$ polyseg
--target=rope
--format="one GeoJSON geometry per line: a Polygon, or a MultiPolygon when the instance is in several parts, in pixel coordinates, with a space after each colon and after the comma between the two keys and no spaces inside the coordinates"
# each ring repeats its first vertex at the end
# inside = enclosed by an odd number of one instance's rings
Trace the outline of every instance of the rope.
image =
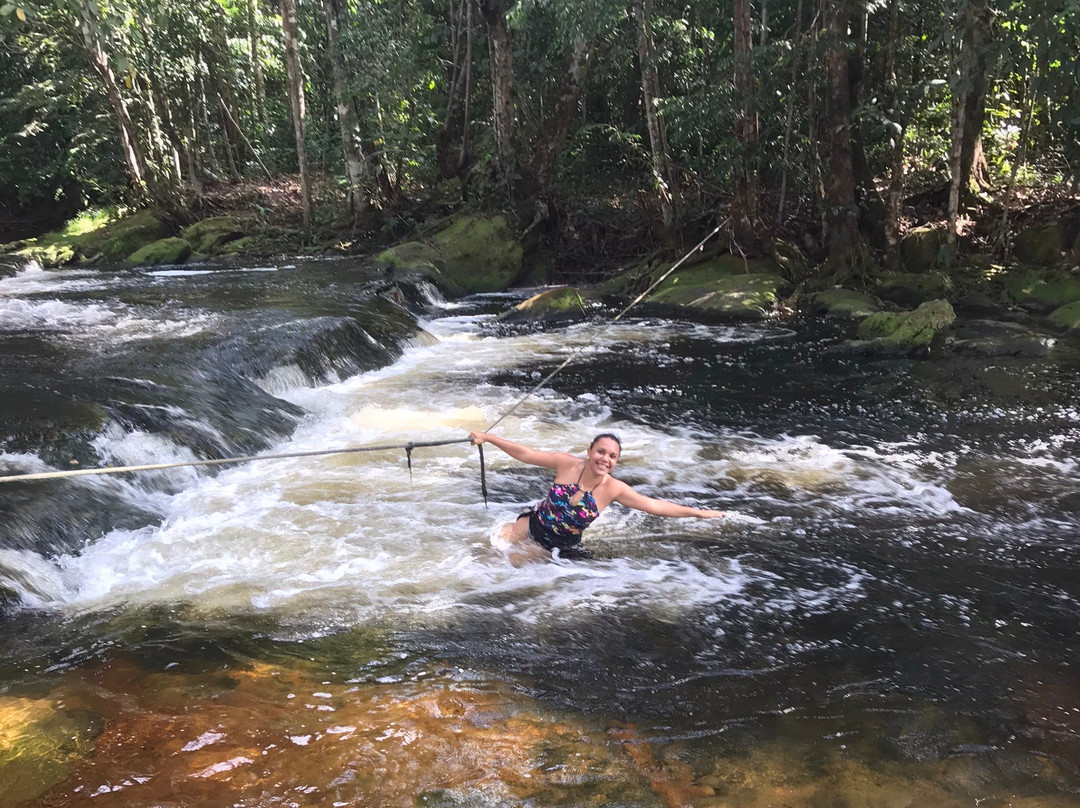
{"type": "MultiPolygon", "coordinates": [[[[218,466],[263,460],[286,459],[401,449],[405,450],[408,469],[412,480],[412,451],[416,448],[432,447],[472,442],[469,438],[438,441],[410,442],[397,444],[263,455],[256,455],[217,459],[125,466],[118,466],[1,476],[0,483],[56,479],[202,466],[218,466]]],[[[725,226],[729,220],[725,220],[620,312],[611,322],[616,322],[647,296],[725,226]]],[[[570,356],[523,396],[509,409],[484,430],[490,431],[516,410],[529,398],[580,355],[580,353],[570,356]]],[[[488,500],[483,445],[479,446],[481,489],[486,507],[488,500]]]]}
{"type": "Polygon", "coordinates": [[[400,449],[405,449],[411,475],[411,453],[414,448],[431,447],[471,442],[469,438],[438,441],[412,442],[397,444],[275,454],[143,465],[107,467],[14,475],[0,477],[0,483],[23,481],[43,480],[144,471],[201,466],[217,466],[254,461],[297,458],[400,449]]]}
{"type": "MultiPolygon", "coordinates": [[[[685,262],[692,255],[703,247],[707,241],[719,232],[731,219],[727,219],[702,239],[702,240],[628,305],[617,315],[613,318],[612,323],[617,322],[632,308],[638,304],[685,262]]],[[[516,402],[511,408],[506,411],[483,431],[489,432],[515,411],[529,398],[545,385],[556,375],[575,360],[580,357],[581,353],[571,355],[516,402]]]]}

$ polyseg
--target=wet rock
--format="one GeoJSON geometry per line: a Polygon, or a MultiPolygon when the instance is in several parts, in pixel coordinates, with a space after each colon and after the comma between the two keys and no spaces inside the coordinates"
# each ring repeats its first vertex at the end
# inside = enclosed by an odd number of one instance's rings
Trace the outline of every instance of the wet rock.
{"type": "Polygon", "coordinates": [[[1066,246],[1063,230],[1059,224],[1053,224],[1025,230],[1018,234],[1014,242],[1014,256],[1021,263],[1039,266],[1052,266],[1060,262],[1066,246]]]}
{"type": "Polygon", "coordinates": [[[102,234],[103,239],[100,243],[100,252],[107,258],[118,260],[126,257],[148,244],[171,235],[174,230],[153,211],[145,210],[107,225],[102,234]]]}
{"type": "Polygon", "coordinates": [[[819,293],[813,297],[812,305],[814,313],[830,318],[851,319],[862,319],[881,310],[880,304],[873,297],[851,290],[837,287],[819,293]]]}
{"type": "Polygon", "coordinates": [[[982,356],[1018,356],[1035,358],[1047,355],[1053,346],[1054,340],[1047,335],[1038,333],[1021,324],[1010,322],[1001,322],[990,320],[970,320],[954,330],[949,345],[953,351],[960,354],[982,356]]]}
{"type": "Polygon", "coordinates": [[[1008,307],[1004,304],[982,292],[972,292],[957,299],[953,304],[957,313],[973,317],[985,317],[990,318],[1011,316],[1008,307]]]}
{"type": "Polygon", "coordinates": [[[44,268],[57,268],[73,263],[76,258],[76,250],[70,243],[55,243],[29,247],[19,253],[37,262],[44,268]]]}
{"type": "Polygon", "coordinates": [[[1056,327],[1075,332],[1080,330],[1080,300],[1060,307],[1052,312],[1049,316],[1049,322],[1056,327]]]}
{"type": "Polygon", "coordinates": [[[433,270],[437,271],[442,264],[442,257],[434,248],[419,242],[407,242],[390,248],[379,254],[375,259],[376,263],[384,267],[409,271],[426,270],[433,270]]]}
{"type": "Polygon", "coordinates": [[[899,273],[885,277],[878,283],[877,292],[882,299],[904,306],[915,306],[928,301],[947,298],[953,287],[951,278],[943,272],[899,273]]]}
{"type": "Polygon", "coordinates": [[[135,251],[126,258],[126,263],[138,266],[172,265],[182,263],[192,252],[192,247],[185,239],[175,237],[171,237],[153,242],[135,251]]]}
{"type": "Polygon", "coordinates": [[[16,275],[25,268],[26,262],[23,258],[14,256],[0,255],[0,280],[16,275]]]}
{"type": "Polygon", "coordinates": [[[692,268],[686,272],[677,273],[667,280],[651,298],[651,302],[682,307],[731,318],[759,320],[767,316],[781,296],[790,291],[790,284],[780,275],[771,273],[733,274],[720,274],[716,267],[707,264],[692,268]]]}
{"type": "Polygon", "coordinates": [[[909,312],[879,312],[870,316],[861,323],[858,330],[858,336],[862,343],[851,346],[864,352],[907,353],[928,348],[936,336],[955,321],[955,312],[947,301],[937,300],[920,305],[916,310],[909,312]]]}
{"type": "Polygon", "coordinates": [[[938,225],[926,225],[909,230],[903,237],[900,245],[901,257],[905,266],[913,273],[922,273],[938,264],[941,249],[945,244],[945,230],[938,225]]]}
{"type": "Polygon", "coordinates": [[[93,750],[93,740],[101,733],[101,723],[97,716],[85,711],[66,710],[54,699],[31,699],[0,695],[0,781],[3,785],[0,795],[0,806],[10,806],[41,796],[54,785],[67,779],[74,764],[93,750]]]}
{"type": "Polygon", "coordinates": [[[463,216],[432,237],[432,243],[444,266],[444,273],[452,283],[466,292],[485,292],[505,290],[521,271],[523,250],[504,217],[463,216]]]}
{"type": "Polygon", "coordinates": [[[190,244],[194,252],[209,255],[220,253],[225,245],[240,238],[244,235],[244,230],[236,218],[232,216],[219,216],[202,220],[182,230],[181,237],[190,244]]]}
{"type": "Polygon", "coordinates": [[[546,290],[528,299],[499,315],[498,320],[506,322],[522,322],[526,321],[559,322],[581,320],[585,314],[585,303],[580,293],[574,287],[559,287],[546,290]]]}

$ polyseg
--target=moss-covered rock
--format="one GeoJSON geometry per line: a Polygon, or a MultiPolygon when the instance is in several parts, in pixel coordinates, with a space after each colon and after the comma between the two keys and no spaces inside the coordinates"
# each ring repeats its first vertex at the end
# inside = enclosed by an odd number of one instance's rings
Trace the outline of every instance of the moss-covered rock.
{"type": "Polygon", "coordinates": [[[830,318],[853,319],[862,319],[868,317],[882,308],[876,299],[868,295],[839,287],[819,292],[812,300],[812,309],[814,313],[830,318]]]}
{"type": "Polygon", "coordinates": [[[897,273],[882,278],[877,284],[877,294],[884,299],[905,306],[918,305],[922,303],[947,297],[953,289],[952,279],[943,272],[932,271],[919,273],[897,273]]]}
{"type": "Polygon", "coordinates": [[[225,255],[250,254],[262,254],[261,243],[257,237],[253,236],[245,236],[228,242],[221,247],[220,254],[225,255]]]}
{"type": "Polygon", "coordinates": [[[706,280],[700,274],[673,275],[652,298],[652,302],[691,308],[728,317],[758,319],[765,317],[779,299],[790,290],[790,284],[779,275],[767,273],[711,276],[706,280]]]}
{"type": "Polygon", "coordinates": [[[1018,234],[1014,242],[1014,256],[1020,262],[1037,266],[1053,266],[1061,261],[1063,252],[1067,246],[1062,228],[1057,223],[1028,229],[1018,234]]]}
{"type": "Polygon", "coordinates": [[[938,264],[941,248],[945,243],[945,230],[938,225],[926,225],[911,229],[902,237],[900,245],[901,258],[905,266],[913,272],[918,273],[924,272],[938,264]]]}
{"type": "Polygon", "coordinates": [[[499,315],[498,319],[507,322],[540,321],[545,322],[579,320],[585,316],[585,303],[579,291],[572,287],[565,286],[545,290],[515,306],[499,315]]]}
{"type": "Polygon", "coordinates": [[[220,253],[225,245],[240,238],[244,235],[244,230],[238,220],[232,216],[220,216],[202,220],[182,230],[181,237],[190,244],[194,252],[210,255],[220,253]]]}
{"type": "Polygon", "coordinates": [[[118,220],[105,227],[102,233],[100,242],[96,245],[106,258],[117,259],[124,259],[144,246],[168,236],[174,231],[170,225],[163,220],[157,212],[150,210],[144,210],[118,220]]]}
{"type": "Polygon", "coordinates": [[[67,243],[55,243],[31,246],[19,253],[37,262],[44,268],[52,268],[61,267],[73,263],[76,258],[76,251],[74,245],[67,243]]]}
{"type": "Polygon", "coordinates": [[[376,256],[375,262],[384,267],[409,271],[413,270],[438,269],[442,263],[442,257],[434,248],[419,242],[407,242],[390,248],[376,256]]]}
{"type": "Polygon", "coordinates": [[[1050,323],[1059,328],[1066,329],[1072,331],[1080,331],[1080,300],[1060,307],[1051,313],[1048,318],[1050,323]]]}
{"type": "Polygon", "coordinates": [[[914,311],[897,313],[881,312],[871,315],[859,325],[858,338],[866,341],[862,347],[867,350],[891,353],[907,353],[928,347],[936,335],[951,325],[955,320],[955,312],[947,301],[937,300],[924,303],[914,311]]]}
{"type": "Polygon", "coordinates": [[[448,227],[433,236],[432,242],[444,265],[444,272],[451,282],[466,292],[485,292],[505,290],[521,270],[523,249],[503,216],[489,218],[473,215],[460,217],[448,227]]]}
{"type": "Polygon", "coordinates": [[[133,265],[146,266],[180,264],[192,253],[192,247],[187,241],[181,238],[173,237],[156,241],[139,249],[127,257],[126,263],[133,265]]]}

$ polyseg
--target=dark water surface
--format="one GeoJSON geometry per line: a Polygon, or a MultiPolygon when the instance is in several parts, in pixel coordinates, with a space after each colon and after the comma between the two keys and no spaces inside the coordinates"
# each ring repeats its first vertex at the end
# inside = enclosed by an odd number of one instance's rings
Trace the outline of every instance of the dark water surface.
{"type": "Polygon", "coordinates": [[[877,359],[843,354],[841,328],[814,323],[694,324],[647,317],[613,326],[603,320],[545,331],[506,330],[490,318],[514,299],[495,295],[448,306],[423,282],[400,282],[349,262],[192,274],[25,273],[0,283],[0,470],[11,473],[80,464],[149,462],[458,437],[495,419],[572,351],[580,357],[498,431],[542,448],[582,451],[593,433],[614,430],[625,439],[618,475],[648,494],[729,510],[724,522],[660,519],[613,507],[586,535],[597,560],[512,566],[493,542],[499,526],[544,492],[548,474],[489,451],[490,510],[480,502],[476,453],[460,446],[414,453],[411,480],[400,452],[270,461],[208,473],[180,470],[128,478],[0,487],[0,592],[7,594],[0,655],[0,805],[515,805],[736,806],[1080,805],[1080,725],[1077,443],[1080,439],[1080,352],[1063,340],[1045,360],[998,358],[877,359]]]}

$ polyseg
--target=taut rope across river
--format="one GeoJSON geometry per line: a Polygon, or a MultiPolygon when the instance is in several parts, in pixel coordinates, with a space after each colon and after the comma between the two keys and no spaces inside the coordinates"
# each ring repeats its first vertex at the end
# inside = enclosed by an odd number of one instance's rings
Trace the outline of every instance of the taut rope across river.
{"type": "MultiPolygon", "coordinates": [[[[406,453],[408,468],[412,473],[412,451],[417,448],[424,448],[472,442],[469,438],[435,441],[411,441],[407,443],[261,455],[141,465],[115,466],[0,476],[0,483],[48,480],[88,476],[105,475],[200,466],[219,466],[265,460],[296,458],[403,449],[406,453]]],[[[728,219],[718,225],[695,246],[612,319],[614,324],[648,295],[724,227],[728,219]]],[[[524,395],[483,431],[489,432],[517,409],[528,399],[577,358],[577,354],[572,354],[524,395]]],[[[480,460],[482,493],[487,504],[486,472],[482,445],[478,445],[480,460]]]]}

